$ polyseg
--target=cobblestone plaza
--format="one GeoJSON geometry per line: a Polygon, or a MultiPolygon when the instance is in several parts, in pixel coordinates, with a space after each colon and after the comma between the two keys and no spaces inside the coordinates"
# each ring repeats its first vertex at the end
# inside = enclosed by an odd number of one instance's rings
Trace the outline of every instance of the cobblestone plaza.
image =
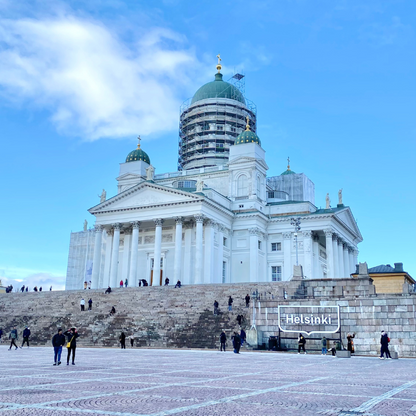
{"type": "Polygon", "coordinates": [[[174,415],[234,415],[238,416],[299,415],[416,415],[416,363],[414,359],[382,360],[372,357],[354,357],[350,359],[341,359],[312,354],[242,352],[239,356],[230,352],[187,350],[138,349],[107,349],[77,348],[76,366],[66,366],[66,355],[61,366],[53,366],[53,348],[28,348],[8,351],[4,343],[0,348],[0,415],[80,416],[89,415],[128,416],[147,415],[157,416],[174,415]]]}

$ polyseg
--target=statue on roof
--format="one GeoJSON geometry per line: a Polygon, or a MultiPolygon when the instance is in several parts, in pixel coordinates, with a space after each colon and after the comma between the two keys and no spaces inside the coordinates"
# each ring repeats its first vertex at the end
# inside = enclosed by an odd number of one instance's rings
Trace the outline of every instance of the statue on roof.
{"type": "Polygon", "coordinates": [[[106,193],[105,189],[103,189],[101,195],[98,195],[100,199],[100,203],[101,203],[105,202],[106,198],[106,193]]]}
{"type": "Polygon", "coordinates": [[[341,188],[338,192],[338,204],[341,205],[343,204],[342,197],[342,193],[343,189],[341,188]]]}
{"type": "Polygon", "coordinates": [[[154,178],[154,174],[155,170],[153,166],[151,164],[146,170],[146,179],[149,180],[153,180],[154,178]]]}
{"type": "Polygon", "coordinates": [[[198,192],[202,192],[203,190],[204,185],[204,181],[199,177],[196,183],[196,191],[198,192]]]}
{"type": "Polygon", "coordinates": [[[326,209],[330,209],[330,200],[329,193],[327,193],[326,198],[326,209]]]}
{"type": "Polygon", "coordinates": [[[83,229],[83,231],[87,231],[87,227],[88,225],[87,220],[84,220],[83,229]]]}

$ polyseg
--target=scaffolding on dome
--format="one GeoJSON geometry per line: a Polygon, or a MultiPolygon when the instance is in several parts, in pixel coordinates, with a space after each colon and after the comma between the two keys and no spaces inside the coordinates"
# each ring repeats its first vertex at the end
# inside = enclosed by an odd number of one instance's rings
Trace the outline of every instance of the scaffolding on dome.
{"type": "MultiPolygon", "coordinates": [[[[218,97],[209,97],[210,103],[195,102],[191,105],[192,97],[183,102],[180,108],[179,143],[178,170],[197,168],[220,165],[228,163],[229,148],[233,145],[235,140],[241,132],[245,130],[247,116],[250,118],[250,129],[256,133],[257,121],[257,109],[254,103],[245,97],[245,75],[237,73],[227,81],[237,89],[232,88],[231,96],[235,103],[230,102],[230,100],[218,97]],[[243,95],[246,104],[240,103],[234,95],[236,90],[243,95]]],[[[226,90],[222,90],[218,95],[222,94],[226,90]]]]}

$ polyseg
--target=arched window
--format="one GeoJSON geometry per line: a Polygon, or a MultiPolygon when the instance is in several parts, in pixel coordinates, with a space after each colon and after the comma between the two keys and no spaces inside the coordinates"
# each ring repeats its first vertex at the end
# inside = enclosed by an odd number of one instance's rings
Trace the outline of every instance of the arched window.
{"type": "Polygon", "coordinates": [[[240,175],[237,180],[237,196],[240,197],[244,196],[248,196],[248,180],[246,176],[244,175],[240,175]]]}

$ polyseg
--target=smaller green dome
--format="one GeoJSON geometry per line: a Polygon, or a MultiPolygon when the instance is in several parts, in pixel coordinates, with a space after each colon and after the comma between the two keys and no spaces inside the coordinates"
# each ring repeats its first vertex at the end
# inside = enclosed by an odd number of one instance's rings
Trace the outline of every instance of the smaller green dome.
{"type": "Polygon", "coordinates": [[[150,166],[150,159],[146,152],[139,148],[137,148],[129,153],[126,158],[126,163],[129,162],[138,161],[140,160],[149,164],[150,166]]]}
{"type": "Polygon", "coordinates": [[[239,135],[235,141],[235,145],[247,143],[256,143],[261,146],[261,142],[258,136],[253,132],[249,130],[246,130],[239,135]]]}
{"type": "Polygon", "coordinates": [[[285,175],[296,174],[294,171],[290,170],[290,168],[288,168],[288,169],[281,174],[281,175],[285,175]]]}

